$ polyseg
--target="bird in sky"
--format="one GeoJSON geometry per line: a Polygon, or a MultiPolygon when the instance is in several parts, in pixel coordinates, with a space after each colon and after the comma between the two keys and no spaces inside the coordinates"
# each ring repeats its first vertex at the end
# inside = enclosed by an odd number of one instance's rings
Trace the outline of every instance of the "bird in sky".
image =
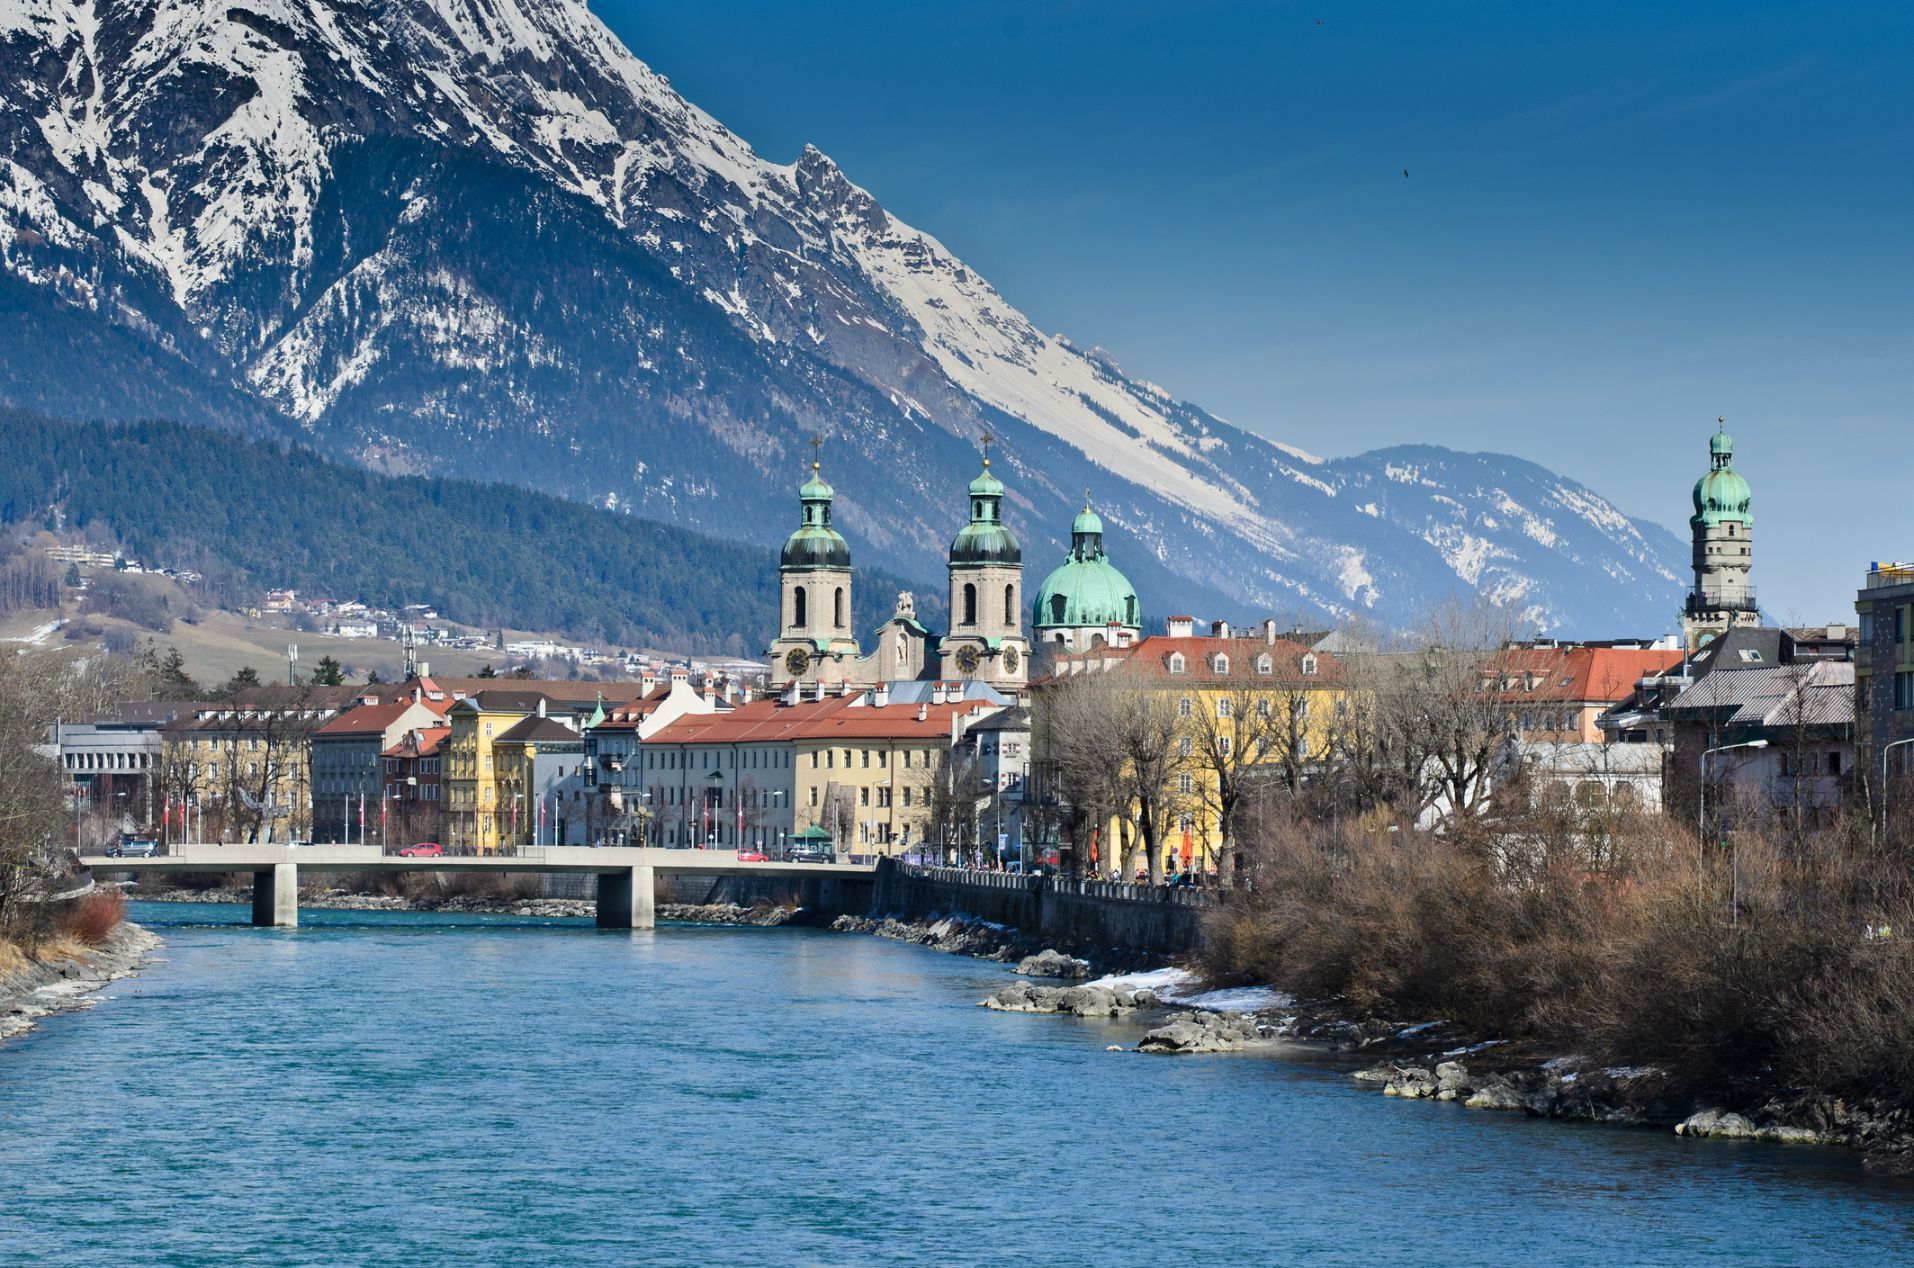
{"type": "Polygon", "coordinates": [[[1409,177],[1409,170],[1405,168],[1402,173],[1405,179],[1409,177]]]}

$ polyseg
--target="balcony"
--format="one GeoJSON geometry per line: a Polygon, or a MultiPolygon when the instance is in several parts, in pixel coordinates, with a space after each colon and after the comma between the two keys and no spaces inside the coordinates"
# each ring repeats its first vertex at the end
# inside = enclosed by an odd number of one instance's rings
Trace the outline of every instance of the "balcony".
{"type": "Polygon", "coordinates": [[[1697,595],[1690,593],[1687,597],[1684,611],[1691,616],[1698,616],[1721,612],[1759,612],[1755,590],[1750,586],[1743,595],[1733,600],[1725,600],[1707,595],[1697,595]]]}

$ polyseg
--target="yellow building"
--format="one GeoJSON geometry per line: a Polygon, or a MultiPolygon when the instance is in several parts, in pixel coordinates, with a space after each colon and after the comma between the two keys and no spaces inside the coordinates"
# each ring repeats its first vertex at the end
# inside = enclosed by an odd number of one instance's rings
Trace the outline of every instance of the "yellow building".
{"type": "Polygon", "coordinates": [[[936,781],[947,776],[953,734],[1002,708],[997,697],[961,699],[966,690],[980,697],[988,690],[978,685],[908,684],[925,699],[893,701],[887,687],[800,700],[764,699],[725,713],[683,716],[642,741],[643,796],[654,817],[654,841],[661,846],[753,850],[779,855],[803,831],[822,828],[840,853],[863,859],[919,849],[931,835],[942,835],[936,819],[951,817],[953,801],[970,804],[964,796],[936,798],[936,781]]]}
{"type": "Polygon", "coordinates": [[[169,841],[284,841],[308,838],[311,830],[311,774],[309,742],[313,733],[356,702],[362,686],[255,686],[223,700],[202,705],[163,728],[158,788],[169,841]]]}
{"type": "MultiPolygon", "coordinates": [[[[1053,679],[1060,685],[1080,673],[1125,674],[1125,688],[1146,692],[1151,699],[1149,728],[1167,749],[1158,755],[1160,863],[1165,873],[1193,867],[1208,871],[1221,866],[1232,823],[1250,797],[1297,790],[1330,749],[1338,721],[1347,715],[1349,687],[1344,665],[1335,657],[1276,634],[1273,621],[1243,636],[1219,621],[1208,635],[1196,635],[1191,617],[1171,617],[1167,634],[1056,658],[1053,679]]],[[[1139,836],[1136,807],[1097,831],[1095,868],[1106,873],[1119,866],[1111,844],[1128,867],[1139,836]]],[[[1050,745],[1070,743],[1068,736],[1050,736],[1050,745]]]]}
{"type": "Polygon", "coordinates": [[[508,770],[496,742],[521,722],[550,710],[552,704],[541,691],[498,686],[479,691],[454,703],[446,718],[451,731],[442,746],[441,780],[445,790],[442,811],[444,845],[453,852],[487,854],[497,853],[512,831],[511,787],[502,781],[508,770]]]}
{"type": "Polygon", "coordinates": [[[585,738],[577,728],[553,717],[535,714],[523,718],[494,738],[492,745],[500,842],[506,846],[552,844],[557,818],[552,800],[558,784],[569,776],[575,778],[584,756],[585,738]],[[541,824],[540,805],[544,804],[548,821],[541,824]]]}

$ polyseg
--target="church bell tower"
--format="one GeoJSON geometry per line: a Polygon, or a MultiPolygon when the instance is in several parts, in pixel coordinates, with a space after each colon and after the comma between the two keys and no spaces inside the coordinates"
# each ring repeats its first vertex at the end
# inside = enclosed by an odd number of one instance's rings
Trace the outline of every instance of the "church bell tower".
{"type": "Polygon", "coordinates": [[[1691,651],[1711,637],[1735,627],[1759,625],[1761,616],[1749,578],[1752,561],[1751,492],[1746,480],[1733,470],[1733,439],[1725,430],[1725,419],[1718,419],[1718,432],[1710,438],[1711,469],[1695,485],[1692,497],[1694,513],[1690,520],[1693,546],[1694,586],[1683,611],[1684,644],[1691,651]]]}
{"type": "Polygon", "coordinates": [[[999,688],[1022,687],[1028,680],[1028,643],[1023,633],[1021,545],[1002,521],[1003,484],[990,472],[989,436],[984,437],[983,472],[968,485],[970,521],[955,537],[949,552],[950,631],[940,645],[942,676],[948,680],[977,680],[999,688]]]}
{"type": "MultiPolygon", "coordinates": [[[[851,671],[860,651],[852,632],[852,574],[850,550],[844,538],[830,525],[834,489],[820,477],[821,464],[814,455],[810,477],[800,488],[801,524],[783,546],[780,559],[781,607],[779,636],[770,649],[772,683],[779,688],[792,681],[831,682],[842,680],[851,671]]],[[[813,437],[814,451],[823,442],[813,437]]]]}

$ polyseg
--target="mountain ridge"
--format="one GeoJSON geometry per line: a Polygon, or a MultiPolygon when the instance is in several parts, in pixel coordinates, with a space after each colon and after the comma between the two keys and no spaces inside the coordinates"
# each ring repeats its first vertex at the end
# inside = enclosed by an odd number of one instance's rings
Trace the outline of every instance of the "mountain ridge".
{"type": "MultiPolygon", "coordinates": [[[[1680,542],[1533,464],[1423,459],[1473,483],[1424,495],[1373,454],[1325,461],[1249,433],[1122,371],[1115,356],[1043,334],[937,239],[898,220],[814,146],[786,165],[768,162],[632,55],[579,0],[81,2],[24,0],[0,19],[0,78],[15,106],[0,111],[0,268],[20,283],[0,295],[26,332],[89,314],[123,379],[166,368],[186,399],[198,374],[210,422],[290,435],[381,469],[479,477],[502,471],[526,486],[770,545],[787,529],[807,436],[823,434],[845,526],[865,543],[862,558],[910,575],[930,575],[949,536],[945,507],[971,473],[978,434],[993,432],[1033,564],[1060,553],[1087,487],[1147,605],[1410,619],[1458,589],[1480,591],[1556,628],[1661,627],[1679,605],[1680,542]]],[[[12,402],[50,409],[74,394],[73,384],[15,371],[0,384],[12,402]]],[[[147,412],[99,387],[97,414],[147,412]]]]}

